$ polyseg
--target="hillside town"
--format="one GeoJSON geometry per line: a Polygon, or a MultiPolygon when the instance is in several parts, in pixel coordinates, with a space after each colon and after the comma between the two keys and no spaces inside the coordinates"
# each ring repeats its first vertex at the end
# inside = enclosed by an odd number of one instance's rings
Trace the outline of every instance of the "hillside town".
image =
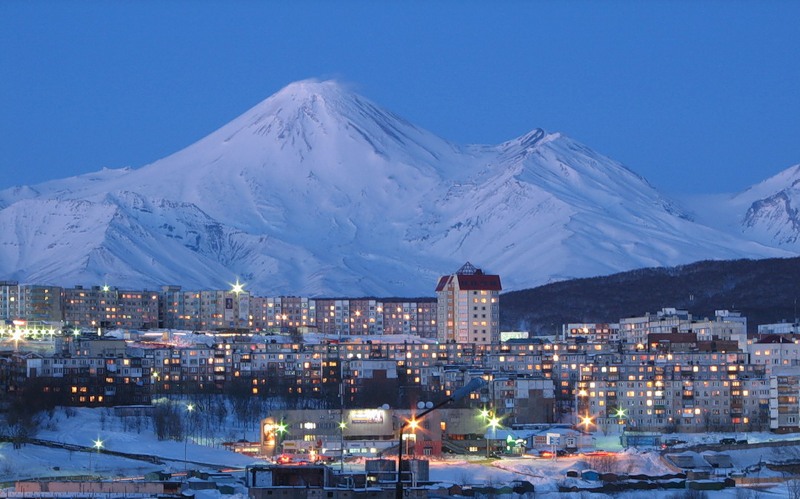
{"type": "MultiPolygon", "coordinates": [[[[409,451],[421,455],[438,455],[446,447],[469,453],[484,453],[506,448],[505,442],[485,437],[490,419],[496,428],[533,428],[537,425],[568,425],[576,429],[626,432],[795,432],[800,430],[799,380],[800,348],[791,323],[758,325],[759,335],[748,338],[746,316],[720,309],[713,318],[694,318],[688,311],[671,308],[593,324],[564,324],[559,335],[531,338],[524,332],[499,331],[501,279],[467,263],[454,273],[441,277],[435,287],[436,298],[415,299],[272,297],[252,296],[238,280],[228,291],[187,291],[168,286],[158,292],[123,290],[106,286],[63,288],[3,282],[0,286],[0,314],[5,318],[0,383],[8,397],[44,396],[59,405],[94,406],[147,405],[158,396],[237,392],[253,397],[278,397],[287,401],[285,414],[263,414],[273,426],[282,420],[293,440],[343,449],[333,440],[352,441],[352,452],[375,454],[395,441],[399,421],[412,415],[417,403],[442,399],[477,376],[487,381],[484,387],[440,414],[436,432],[427,432],[409,451]],[[483,418],[455,416],[458,411],[473,414],[483,409],[483,418]],[[319,415],[309,416],[309,408],[318,408],[319,415]]],[[[275,442],[266,430],[261,447],[275,442]]]]}

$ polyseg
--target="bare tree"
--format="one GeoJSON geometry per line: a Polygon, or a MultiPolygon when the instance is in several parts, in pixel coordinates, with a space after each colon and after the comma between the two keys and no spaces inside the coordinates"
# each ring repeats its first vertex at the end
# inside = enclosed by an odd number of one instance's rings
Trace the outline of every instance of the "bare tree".
{"type": "Polygon", "coordinates": [[[785,481],[784,483],[786,487],[787,491],[787,497],[790,499],[800,499],[800,477],[786,472],[784,474],[785,481]]]}
{"type": "Polygon", "coordinates": [[[600,473],[610,473],[618,471],[618,460],[616,454],[608,454],[610,455],[593,456],[588,459],[588,463],[590,468],[600,473]]]}

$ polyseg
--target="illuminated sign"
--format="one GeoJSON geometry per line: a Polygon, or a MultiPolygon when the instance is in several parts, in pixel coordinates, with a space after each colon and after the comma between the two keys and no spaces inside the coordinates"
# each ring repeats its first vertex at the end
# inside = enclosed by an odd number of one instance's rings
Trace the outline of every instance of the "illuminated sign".
{"type": "Polygon", "coordinates": [[[380,409],[362,409],[360,410],[354,410],[350,411],[350,422],[353,424],[384,424],[384,411],[380,409]]]}

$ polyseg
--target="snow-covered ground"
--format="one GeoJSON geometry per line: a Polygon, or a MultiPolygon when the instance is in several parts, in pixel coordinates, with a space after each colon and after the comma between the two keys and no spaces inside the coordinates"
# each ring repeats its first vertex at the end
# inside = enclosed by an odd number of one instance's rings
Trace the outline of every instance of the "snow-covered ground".
{"type": "MultiPolygon", "coordinates": [[[[0,481],[8,485],[15,480],[46,477],[93,476],[108,479],[139,477],[151,471],[181,473],[186,469],[242,468],[257,461],[253,458],[230,452],[218,446],[199,445],[192,436],[182,441],[158,441],[147,421],[136,430],[105,409],[78,408],[67,411],[57,410],[50,419],[46,417],[35,438],[91,448],[98,441],[103,443],[100,451],[78,451],[29,444],[15,450],[11,443],[0,442],[0,481]],[[159,457],[161,464],[108,455],[108,450],[159,457]]],[[[549,459],[527,457],[490,460],[476,457],[468,459],[461,457],[430,460],[430,479],[447,484],[464,485],[502,485],[514,480],[527,480],[535,485],[538,497],[567,497],[571,494],[557,494],[558,482],[564,478],[567,471],[587,469],[599,464],[592,457],[572,456],[549,459]]],[[[632,474],[659,475],[674,472],[656,450],[620,449],[618,435],[596,434],[595,441],[598,449],[617,451],[604,465],[611,471],[632,474]]],[[[727,451],[736,470],[750,470],[750,476],[779,477],[780,473],[770,471],[764,465],[756,472],[759,463],[800,460],[800,445],[780,447],[765,447],[727,451]]],[[[756,497],[755,491],[734,489],[707,494],[711,498],[737,498],[756,497]]],[[[721,434],[679,435],[690,443],[717,443],[721,434]]],[[[786,486],[780,485],[757,492],[758,497],[786,497],[786,486]]],[[[774,440],[791,437],[768,434],[739,434],[752,442],[774,440]]],[[[624,494],[619,497],[669,497],[676,492],[651,491],[648,496],[643,492],[624,494]]],[[[254,441],[256,430],[231,429],[254,441]]],[[[363,463],[348,463],[345,468],[350,471],[363,471],[363,463]]],[[[217,497],[217,491],[204,491],[199,497],[217,497]]],[[[680,446],[674,449],[675,453],[692,453],[680,446]]],[[[593,493],[592,497],[607,497],[593,493]]]]}

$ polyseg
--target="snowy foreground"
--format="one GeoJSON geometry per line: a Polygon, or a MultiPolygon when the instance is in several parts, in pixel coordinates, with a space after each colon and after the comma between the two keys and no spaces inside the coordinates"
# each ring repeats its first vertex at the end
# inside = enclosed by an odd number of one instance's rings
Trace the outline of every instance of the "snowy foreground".
{"type": "MultiPolygon", "coordinates": [[[[102,442],[100,451],[69,450],[29,444],[15,450],[10,442],[0,443],[0,480],[4,487],[13,487],[13,481],[26,479],[89,476],[105,479],[141,478],[147,472],[162,471],[179,474],[186,469],[218,470],[223,469],[239,469],[258,462],[252,458],[225,450],[216,442],[201,446],[191,436],[185,441],[158,441],[146,421],[135,430],[105,409],[81,408],[67,412],[60,410],[46,420],[35,438],[90,448],[97,442],[102,442]],[[108,455],[108,450],[159,457],[161,464],[108,455]]],[[[560,457],[556,460],[528,457],[491,460],[459,457],[430,461],[430,479],[448,484],[463,485],[503,485],[515,480],[527,480],[536,486],[536,497],[609,497],[603,494],[575,493],[558,494],[557,487],[568,471],[586,469],[598,463],[588,456],[560,457]]],[[[614,456],[613,471],[631,474],[661,475],[675,472],[655,450],[620,449],[618,437],[597,435],[596,440],[597,448],[618,451],[614,456]]],[[[783,462],[800,458],[800,445],[787,447],[763,448],[728,452],[736,470],[759,468],[758,464],[765,462],[783,462]]],[[[788,497],[786,485],[775,485],[770,488],[754,490],[740,488],[706,493],[708,498],[788,497]]],[[[682,497],[682,491],[645,491],[621,494],[616,497],[682,497]]],[[[248,497],[243,488],[239,494],[222,496],[216,491],[198,491],[196,497],[248,497]]],[[[257,439],[255,429],[244,430],[240,429],[230,430],[253,441],[257,439]]],[[[715,441],[716,435],[684,435],[690,441],[715,441]]],[[[749,434],[750,442],[778,438],[768,434],[749,434]]],[[[765,478],[781,476],[761,466],[756,476],[765,478]]],[[[347,471],[363,471],[363,463],[345,464],[347,471]]]]}

